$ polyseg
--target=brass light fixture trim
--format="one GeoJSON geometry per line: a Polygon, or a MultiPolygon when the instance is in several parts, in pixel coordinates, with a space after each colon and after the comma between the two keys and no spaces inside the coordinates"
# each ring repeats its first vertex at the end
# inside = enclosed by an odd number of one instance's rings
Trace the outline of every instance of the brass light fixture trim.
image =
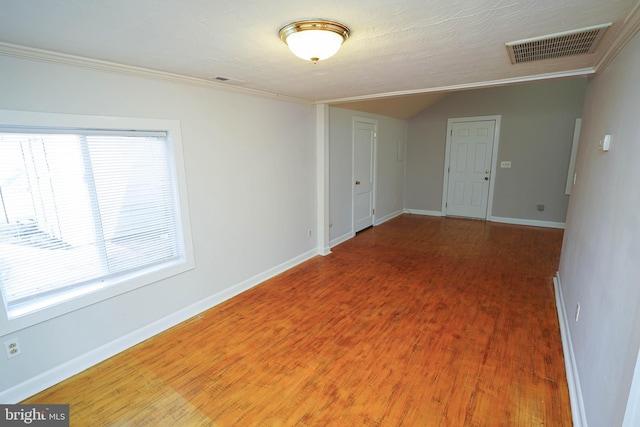
{"type": "MultiPolygon", "coordinates": [[[[282,27],[279,31],[280,39],[286,44],[290,46],[287,40],[291,35],[307,31],[324,31],[336,34],[342,38],[340,45],[350,37],[350,29],[345,25],[335,21],[320,19],[315,19],[313,20],[306,20],[294,21],[282,27]]],[[[310,60],[314,63],[324,58],[313,56],[308,58],[306,57],[302,59],[310,60]]],[[[329,56],[333,56],[332,52],[329,56]]]]}

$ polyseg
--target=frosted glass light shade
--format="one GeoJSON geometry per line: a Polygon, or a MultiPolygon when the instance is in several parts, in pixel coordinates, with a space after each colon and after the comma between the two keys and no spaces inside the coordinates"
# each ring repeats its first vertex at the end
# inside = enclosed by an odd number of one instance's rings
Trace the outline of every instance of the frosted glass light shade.
{"type": "Polygon", "coordinates": [[[314,62],[328,58],[334,55],[339,49],[342,44],[349,36],[349,29],[344,25],[330,21],[299,21],[287,25],[280,30],[280,37],[288,46],[292,53],[302,59],[314,62]]]}
{"type": "Polygon", "coordinates": [[[344,39],[339,35],[332,32],[320,30],[311,30],[307,31],[294,33],[287,37],[287,44],[292,53],[302,59],[307,60],[316,61],[326,59],[336,54],[344,39]]]}

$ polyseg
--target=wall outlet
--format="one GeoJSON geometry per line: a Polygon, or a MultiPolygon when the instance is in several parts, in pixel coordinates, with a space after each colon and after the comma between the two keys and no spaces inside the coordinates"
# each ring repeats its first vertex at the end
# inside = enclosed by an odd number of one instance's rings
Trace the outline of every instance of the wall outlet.
{"type": "Polygon", "coordinates": [[[538,204],[537,206],[537,210],[540,211],[544,211],[545,209],[545,205],[543,204],[538,204]]]}
{"type": "Polygon", "coordinates": [[[17,337],[13,339],[4,342],[4,346],[7,358],[8,359],[10,359],[17,356],[21,354],[21,351],[17,337]]]}
{"type": "Polygon", "coordinates": [[[501,161],[500,166],[502,168],[511,168],[511,161],[501,161]]]}
{"type": "Polygon", "coordinates": [[[308,229],[308,237],[312,237],[312,230],[310,229],[308,229]]]}

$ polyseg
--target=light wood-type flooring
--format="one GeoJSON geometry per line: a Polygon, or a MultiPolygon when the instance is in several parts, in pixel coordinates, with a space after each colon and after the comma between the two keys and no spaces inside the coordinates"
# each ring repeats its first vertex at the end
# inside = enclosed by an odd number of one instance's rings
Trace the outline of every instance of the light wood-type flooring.
{"type": "Polygon", "coordinates": [[[365,231],[334,248],[329,256],[315,258],[126,351],[29,399],[27,403],[70,403],[72,426],[160,426],[164,425],[193,426],[571,426],[571,413],[552,280],[558,266],[563,231],[459,219],[404,215],[365,231]]]}

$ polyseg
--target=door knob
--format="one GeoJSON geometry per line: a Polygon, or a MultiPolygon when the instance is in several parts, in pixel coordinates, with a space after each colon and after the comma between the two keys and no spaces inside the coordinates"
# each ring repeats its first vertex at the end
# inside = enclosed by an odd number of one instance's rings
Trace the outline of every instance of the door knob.
{"type": "Polygon", "coordinates": [[[360,185],[360,181],[356,181],[355,184],[356,185],[360,185]]]}

